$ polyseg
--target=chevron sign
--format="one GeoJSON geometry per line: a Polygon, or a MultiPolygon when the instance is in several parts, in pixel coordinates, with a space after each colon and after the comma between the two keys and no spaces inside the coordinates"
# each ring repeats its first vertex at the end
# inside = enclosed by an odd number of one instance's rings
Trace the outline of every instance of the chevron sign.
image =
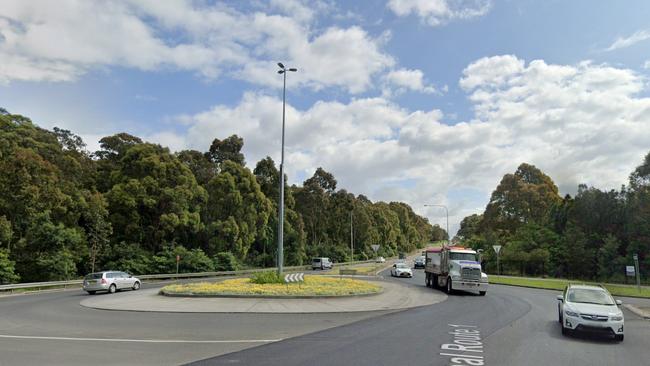
{"type": "Polygon", "coordinates": [[[304,273],[294,273],[292,274],[286,274],[284,278],[285,283],[302,282],[304,282],[304,273]]]}

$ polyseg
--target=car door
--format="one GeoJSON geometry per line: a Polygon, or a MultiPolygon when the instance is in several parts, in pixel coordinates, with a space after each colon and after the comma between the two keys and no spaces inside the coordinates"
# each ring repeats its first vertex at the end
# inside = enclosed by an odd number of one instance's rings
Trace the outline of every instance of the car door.
{"type": "Polygon", "coordinates": [[[129,274],[125,272],[121,272],[122,277],[124,282],[124,288],[132,288],[134,284],[135,280],[129,274]]]}

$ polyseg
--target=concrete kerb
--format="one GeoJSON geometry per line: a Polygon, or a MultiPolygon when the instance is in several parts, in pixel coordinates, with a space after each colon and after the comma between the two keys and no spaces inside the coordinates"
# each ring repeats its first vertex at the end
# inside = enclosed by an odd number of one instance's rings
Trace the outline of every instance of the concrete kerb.
{"type": "Polygon", "coordinates": [[[647,311],[636,306],[631,304],[624,304],[623,306],[636,315],[645,319],[650,319],[650,311],[647,311]]]}

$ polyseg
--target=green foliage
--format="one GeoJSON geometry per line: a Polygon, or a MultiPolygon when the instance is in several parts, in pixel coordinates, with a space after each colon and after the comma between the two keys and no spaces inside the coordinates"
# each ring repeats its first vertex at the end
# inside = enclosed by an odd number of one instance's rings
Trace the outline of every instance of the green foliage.
{"type": "Polygon", "coordinates": [[[257,272],[252,274],[250,278],[251,282],[257,284],[273,284],[271,283],[283,284],[285,279],[281,276],[275,271],[263,271],[261,272],[257,272]]]}
{"type": "Polygon", "coordinates": [[[172,154],[168,149],[123,132],[100,139],[100,150],[90,154],[83,140],[71,131],[59,128],[49,131],[38,127],[28,118],[0,110],[0,204],[0,248],[12,254],[2,262],[4,280],[40,281],[50,279],[76,278],[91,271],[120,270],[141,274],[176,271],[176,255],[180,255],[179,272],[236,270],[241,264],[267,267],[276,266],[279,187],[280,178],[285,185],[284,249],[286,265],[302,265],[311,256],[328,256],[337,261],[351,260],[350,239],[354,235],[355,259],[375,257],[370,245],[381,244],[381,255],[389,256],[401,251],[411,251],[446,233],[439,228],[434,228],[406,204],[377,202],[337,189],[337,181],[332,174],[320,168],[300,187],[287,185],[287,177],[281,177],[272,159],[268,157],[258,162],[253,173],[246,167],[242,150],[244,141],[235,134],[223,140],[215,139],[207,152],[188,150],[172,154]]]}
{"type": "Polygon", "coordinates": [[[220,252],[215,255],[213,260],[214,262],[214,267],[215,271],[234,271],[239,269],[239,264],[236,257],[230,252],[220,252]]]}
{"type": "Polygon", "coordinates": [[[623,281],[624,266],[633,264],[631,257],[635,253],[639,255],[642,279],[650,275],[650,195],[650,154],[648,154],[641,165],[631,173],[629,187],[623,186],[620,191],[612,190],[606,191],[580,184],[575,197],[567,195],[561,200],[557,194],[557,188],[550,178],[531,165],[522,164],[515,174],[507,174],[494,192],[482,218],[478,215],[467,216],[462,222],[457,236],[473,247],[485,249],[483,260],[489,271],[496,272],[496,257],[490,247],[495,244],[503,245],[500,257],[504,273],[546,275],[560,277],[623,281]]]}
{"type": "Polygon", "coordinates": [[[18,281],[20,277],[15,274],[15,262],[9,258],[9,251],[5,249],[0,249],[0,285],[5,284],[13,283],[18,281]]]}

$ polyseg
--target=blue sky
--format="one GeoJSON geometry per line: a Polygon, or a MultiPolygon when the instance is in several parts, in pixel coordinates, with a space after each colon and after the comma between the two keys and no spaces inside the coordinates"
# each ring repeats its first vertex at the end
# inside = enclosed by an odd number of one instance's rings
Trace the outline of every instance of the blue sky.
{"type": "Polygon", "coordinates": [[[55,3],[46,1],[4,1],[0,3],[0,105],[12,112],[27,115],[44,128],[63,127],[81,135],[93,151],[100,137],[126,131],[177,150],[188,148],[206,150],[211,140],[236,133],[245,138],[245,151],[249,167],[268,154],[278,161],[282,82],[274,62],[281,61],[300,70],[288,78],[287,170],[291,183],[299,183],[320,166],[336,175],[341,187],[377,200],[405,200],[434,223],[443,224],[440,210],[423,208],[424,202],[449,205],[453,232],[462,217],[482,210],[499,179],[525,161],[539,166],[555,180],[563,193],[574,193],[579,182],[603,188],[618,188],[649,150],[650,112],[648,81],[650,70],[650,2],[563,1],[413,0],[331,1],[175,2],[138,1],[100,2],[73,0],[55,3]]]}

